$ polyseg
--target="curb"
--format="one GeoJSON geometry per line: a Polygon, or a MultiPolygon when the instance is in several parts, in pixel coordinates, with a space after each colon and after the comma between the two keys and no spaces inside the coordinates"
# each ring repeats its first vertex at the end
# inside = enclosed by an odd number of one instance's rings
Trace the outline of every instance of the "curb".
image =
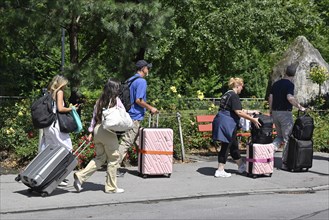
{"type": "Polygon", "coordinates": [[[149,204],[152,203],[156,203],[166,201],[175,201],[195,199],[206,198],[218,197],[222,197],[231,196],[229,197],[238,196],[254,195],[277,194],[297,194],[314,193],[318,191],[322,191],[329,190],[329,185],[321,185],[323,186],[308,187],[294,188],[280,189],[258,190],[238,191],[224,192],[213,194],[199,194],[187,196],[175,197],[162,198],[158,199],[144,200],[136,200],[117,202],[110,202],[94,204],[80,205],[69,206],[63,207],[48,208],[11,211],[1,211],[0,213],[1,215],[8,214],[26,213],[37,212],[47,211],[60,210],[69,210],[79,208],[84,208],[100,206],[118,205],[123,204],[145,203],[149,204]]]}

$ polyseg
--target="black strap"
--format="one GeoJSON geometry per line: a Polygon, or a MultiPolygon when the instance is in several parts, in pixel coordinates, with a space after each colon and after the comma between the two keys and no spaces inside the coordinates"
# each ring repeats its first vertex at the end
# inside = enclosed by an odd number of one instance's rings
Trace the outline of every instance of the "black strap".
{"type": "Polygon", "coordinates": [[[144,142],[143,143],[144,139],[144,131],[143,133],[144,128],[140,128],[139,132],[140,136],[139,139],[140,137],[140,144],[139,148],[140,152],[139,151],[140,157],[140,163],[139,170],[140,174],[144,174],[142,172],[143,158],[143,154],[141,153],[142,151],[140,150],[143,150],[144,144],[143,146],[144,142]]]}
{"type": "MultiPolygon", "coordinates": [[[[249,159],[253,159],[254,155],[253,148],[253,143],[249,143],[248,148],[249,146],[249,155],[247,155],[248,160],[249,159]]],[[[248,173],[252,173],[253,165],[254,165],[253,162],[249,161],[248,166],[248,173]]]]}
{"type": "Polygon", "coordinates": [[[130,80],[125,81],[127,82],[129,87],[130,87],[130,86],[136,79],[141,78],[140,76],[136,76],[136,77],[130,80]]]}

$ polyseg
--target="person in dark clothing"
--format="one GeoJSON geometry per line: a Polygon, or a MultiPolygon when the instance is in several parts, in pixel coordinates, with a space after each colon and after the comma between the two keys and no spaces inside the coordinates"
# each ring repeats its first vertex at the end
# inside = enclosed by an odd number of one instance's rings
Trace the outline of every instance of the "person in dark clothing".
{"type": "Polygon", "coordinates": [[[283,143],[283,153],[282,158],[285,162],[286,150],[286,146],[294,124],[292,110],[293,106],[297,107],[300,111],[305,111],[304,107],[300,105],[294,96],[294,91],[295,87],[293,81],[298,65],[299,64],[290,64],[286,69],[285,74],[283,78],[277,81],[272,85],[269,97],[269,103],[270,113],[273,119],[277,133],[277,135],[273,142],[276,151],[283,143]]]}
{"type": "Polygon", "coordinates": [[[85,96],[78,91],[77,89],[73,89],[71,92],[71,96],[69,98],[69,103],[74,104],[72,105],[76,105],[76,104],[80,107],[77,110],[77,112],[81,118],[81,111],[82,107],[85,102],[85,96]]]}
{"type": "Polygon", "coordinates": [[[242,162],[238,146],[238,142],[236,136],[239,125],[240,117],[250,120],[257,127],[261,126],[257,118],[252,117],[242,110],[242,105],[240,101],[239,95],[244,87],[243,79],[239,78],[230,78],[228,85],[231,90],[227,91],[222,97],[220,103],[220,109],[214,120],[212,124],[213,128],[212,138],[214,142],[221,141],[221,148],[218,154],[218,168],[215,173],[214,177],[230,177],[232,174],[225,172],[224,167],[228,157],[229,151],[231,156],[234,159],[238,166],[238,172],[241,173],[245,172],[245,164],[242,162]]]}

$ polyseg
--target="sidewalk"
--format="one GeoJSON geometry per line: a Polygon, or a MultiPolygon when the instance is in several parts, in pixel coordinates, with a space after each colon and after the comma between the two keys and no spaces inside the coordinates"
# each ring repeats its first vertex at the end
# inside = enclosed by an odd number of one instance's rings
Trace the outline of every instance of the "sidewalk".
{"type": "MultiPolygon", "coordinates": [[[[174,164],[173,171],[171,178],[163,177],[152,177],[145,179],[138,176],[137,167],[129,167],[127,172],[123,178],[118,178],[118,183],[119,187],[125,189],[125,193],[121,194],[104,194],[105,171],[97,171],[83,186],[84,190],[77,194],[73,186],[73,175],[69,175],[69,186],[57,189],[48,197],[43,198],[39,194],[27,192],[27,188],[24,184],[16,182],[14,179],[17,175],[1,175],[1,214],[9,213],[32,212],[35,210],[48,210],[65,208],[84,207],[103,205],[126,203],[135,203],[153,201],[169,200],[216,196],[227,196],[234,195],[274,193],[283,192],[302,192],[316,190],[329,190],[329,154],[323,153],[314,153],[313,166],[308,172],[298,172],[292,173],[275,168],[272,177],[261,177],[253,179],[236,173],[237,167],[231,160],[226,164],[226,171],[234,173],[231,178],[214,178],[214,174],[217,164],[217,157],[198,157],[196,162],[192,163],[174,164]]],[[[275,167],[281,167],[281,152],[275,153],[275,167]]]]}

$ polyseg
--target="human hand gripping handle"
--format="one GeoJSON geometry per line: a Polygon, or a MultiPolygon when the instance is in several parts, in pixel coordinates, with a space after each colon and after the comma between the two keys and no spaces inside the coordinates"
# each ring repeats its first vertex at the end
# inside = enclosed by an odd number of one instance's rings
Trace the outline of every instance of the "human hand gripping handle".
{"type": "Polygon", "coordinates": [[[251,121],[252,121],[252,124],[253,122],[256,127],[257,128],[261,127],[261,123],[259,122],[259,118],[255,118],[253,117],[251,121]]]}
{"type": "Polygon", "coordinates": [[[155,107],[151,107],[150,110],[151,114],[155,114],[159,113],[159,112],[155,107]]]}
{"type": "Polygon", "coordinates": [[[90,133],[87,138],[87,139],[90,143],[92,140],[92,135],[94,134],[90,133]]]}
{"type": "Polygon", "coordinates": [[[302,106],[300,104],[298,110],[299,108],[299,111],[305,112],[306,110],[307,109],[302,106]]]}

